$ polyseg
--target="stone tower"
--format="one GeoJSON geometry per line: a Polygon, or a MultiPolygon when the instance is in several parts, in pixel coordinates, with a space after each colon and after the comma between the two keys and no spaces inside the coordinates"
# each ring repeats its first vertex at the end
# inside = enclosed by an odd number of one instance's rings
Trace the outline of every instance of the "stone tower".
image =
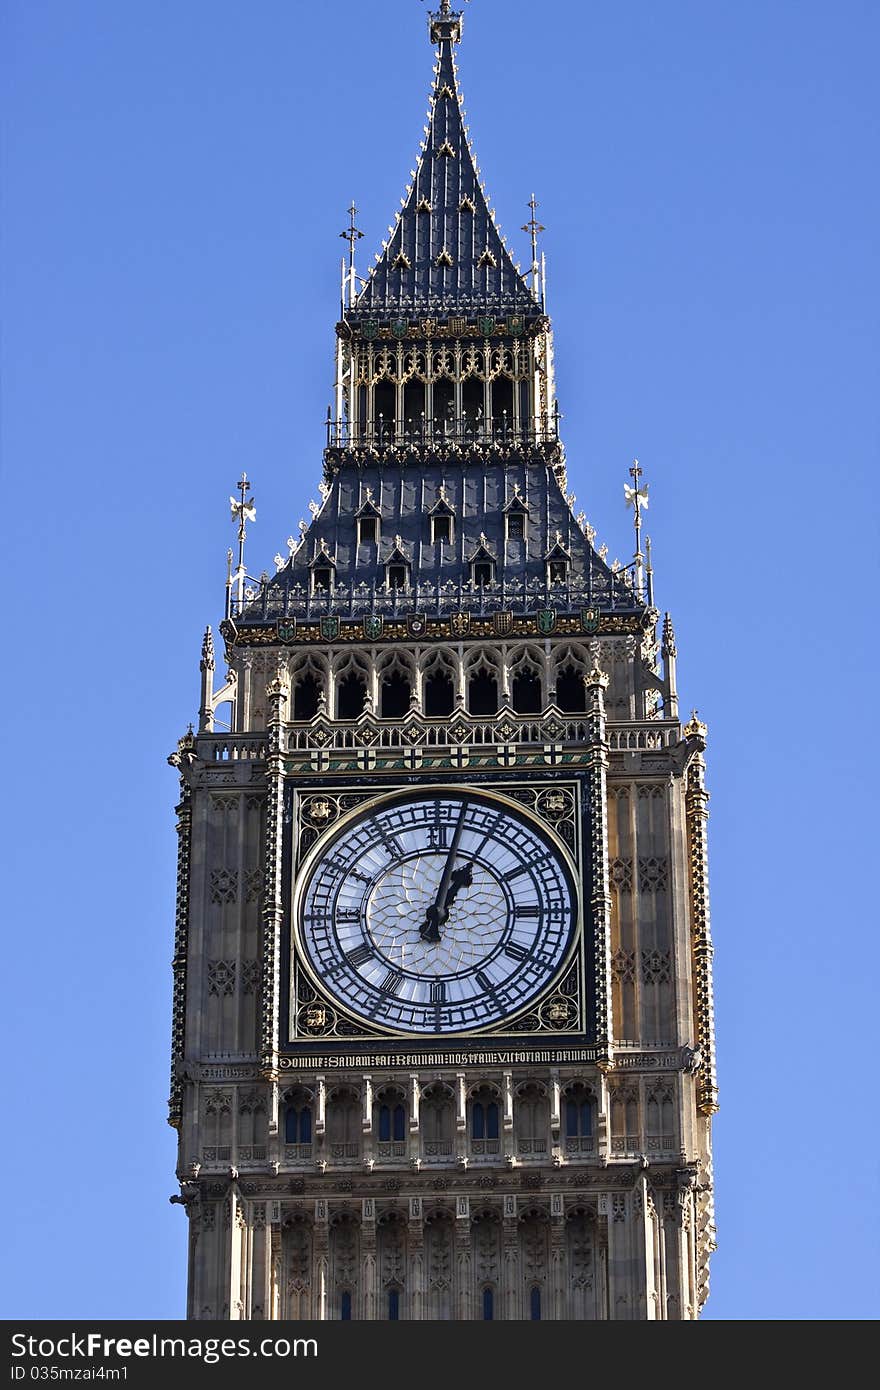
{"type": "Polygon", "coordinates": [[[245,574],[245,534],[255,509],[245,477],[231,503],[240,545],[230,564],[223,634],[227,675],[217,681],[210,628],[202,646],[200,719],[172,756],[180,784],[170,1123],[178,1129],[180,1197],[190,1223],[188,1317],[230,1319],[695,1319],[706,1296],[713,1237],[710,1125],[716,1102],[706,842],[705,725],[679,721],[672,622],[658,613],[639,535],[646,490],[631,469],[637,552],[630,566],[609,568],[584,517],[572,515],[554,391],[552,329],[545,310],[533,199],[531,269],[521,275],[492,219],[463,120],[454,60],[463,18],[443,0],[428,26],[436,54],[428,127],[402,210],[367,279],[356,275],[354,207],[336,348],[336,401],[328,419],[319,501],[269,578],[245,574]]]}

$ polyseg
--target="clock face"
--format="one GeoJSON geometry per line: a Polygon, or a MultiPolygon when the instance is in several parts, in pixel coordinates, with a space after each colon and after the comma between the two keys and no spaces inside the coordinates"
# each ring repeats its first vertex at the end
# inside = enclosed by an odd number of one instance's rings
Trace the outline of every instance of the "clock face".
{"type": "Polygon", "coordinates": [[[565,853],[549,834],[506,800],[470,790],[440,790],[387,798],[347,822],[330,842],[316,851],[300,879],[296,918],[299,949],[315,980],[349,1012],[371,1025],[406,1033],[439,1034],[484,1028],[521,1012],[557,976],[573,945],[577,901],[565,853]]]}

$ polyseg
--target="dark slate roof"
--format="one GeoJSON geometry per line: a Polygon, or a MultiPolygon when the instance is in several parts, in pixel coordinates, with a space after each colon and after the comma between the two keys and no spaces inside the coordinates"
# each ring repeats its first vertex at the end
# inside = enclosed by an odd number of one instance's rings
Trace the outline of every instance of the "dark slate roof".
{"type": "Polygon", "coordinates": [[[440,26],[435,76],[428,115],[428,126],[402,211],[398,215],[390,237],[355,304],[345,316],[356,319],[365,311],[376,313],[410,310],[438,312],[475,307],[484,311],[534,313],[541,309],[532,291],[518,271],[501,238],[483,190],[465,126],[453,52],[453,26],[440,26]]]}
{"type": "Polygon", "coordinates": [[[471,586],[471,561],[482,546],[496,562],[495,583],[482,593],[482,607],[530,611],[547,604],[568,611],[586,603],[616,609],[641,609],[645,602],[603,561],[579,526],[551,466],[515,465],[509,459],[489,462],[485,467],[463,469],[461,464],[436,462],[417,469],[382,465],[340,470],[325,493],[323,502],[293,554],[242,613],[245,622],[282,615],[332,611],[342,616],[395,610],[434,613],[461,606],[479,611],[481,594],[471,586]],[[505,541],[504,508],[518,486],[527,508],[527,539],[505,541]],[[452,546],[431,543],[430,515],[442,492],[454,515],[452,546]],[[379,542],[358,544],[357,514],[369,491],[381,514],[379,542]],[[397,550],[410,566],[408,591],[397,596],[385,589],[385,566],[397,550]],[[571,557],[568,583],[546,591],[546,561],[549,554],[560,555],[560,547],[571,557]],[[333,563],[333,600],[313,599],[309,593],[312,568],[333,563]]]}

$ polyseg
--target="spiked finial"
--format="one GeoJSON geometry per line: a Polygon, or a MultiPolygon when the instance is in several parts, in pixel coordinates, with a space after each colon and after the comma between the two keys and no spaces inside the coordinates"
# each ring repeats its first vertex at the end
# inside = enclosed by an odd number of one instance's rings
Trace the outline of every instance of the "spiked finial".
{"type": "Polygon", "coordinates": [[[634,508],[635,545],[634,565],[636,585],[641,595],[643,587],[643,568],[644,556],[641,551],[640,533],[641,527],[641,508],[648,508],[648,484],[640,489],[639,480],[643,472],[635,458],[629,472],[633,480],[633,487],[624,483],[625,504],[634,508]]]}
{"type": "Polygon", "coordinates": [[[538,222],[536,216],[536,210],[539,205],[533,192],[528,204],[531,211],[531,216],[528,224],[523,224],[522,229],[530,233],[532,254],[531,270],[535,297],[539,298],[540,282],[540,270],[538,258],[538,234],[547,229],[538,222]]]}
{"type": "Polygon", "coordinates": [[[431,44],[436,44],[444,40],[448,40],[454,43],[460,42],[463,24],[463,13],[451,10],[451,0],[440,0],[440,9],[436,12],[429,12],[428,17],[429,36],[431,44]]]}
{"type": "Polygon", "coordinates": [[[244,548],[246,536],[246,522],[256,520],[256,512],[253,496],[247,496],[251,485],[244,471],[237,485],[240,498],[230,497],[230,503],[232,522],[238,522],[238,561],[235,580],[239,610],[242,606],[244,595],[245,566],[244,561],[244,548]]]}
{"type": "Polygon", "coordinates": [[[355,219],[358,210],[353,198],[348,210],[350,218],[349,227],[339,233],[340,237],[348,241],[349,245],[349,267],[348,271],[349,291],[349,306],[353,305],[356,295],[355,248],[357,241],[363,237],[364,233],[356,227],[355,219]]]}

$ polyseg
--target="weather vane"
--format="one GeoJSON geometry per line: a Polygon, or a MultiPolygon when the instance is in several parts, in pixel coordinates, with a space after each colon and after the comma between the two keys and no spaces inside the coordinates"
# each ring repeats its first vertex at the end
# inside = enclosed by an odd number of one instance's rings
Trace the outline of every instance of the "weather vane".
{"type": "Polygon", "coordinates": [[[347,240],[349,244],[349,267],[348,271],[349,287],[349,306],[353,305],[356,295],[355,256],[355,250],[356,242],[363,237],[364,233],[356,227],[355,218],[358,210],[353,199],[349,208],[350,222],[349,227],[338,234],[341,238],[347,240]]]}
{"type": "Polygon", "coordinates": [[[238,523],[238,562],[234,582],[232,578],[231,567],[227,583],[231,591],[233,581],[236,587],[239,612],[243,604],[245,572],[244,551],[246,535],[246,525],[248,521],[255,521],[256,515],[253,496],[248,496],[250,483],[244,470],[237,486],[240,495],[238,499],[230,495],[231,520],[238,523]]]}
{"type": "Polygon", "coordinates": [[[536,210],[539,204],[533,191],[528,204],[531,211],[531,216],[528,224],[523,224],[522,230],[530,232],[532,256],[531,272],[533,279],[533,291],[536,297],[539,298],[540,282],[538,252],[538,234],[547,229],[537,221],[536,210]]]}
{"type": "Polygon", "coordinates": [[[641,527],[641,508],[648,508],[648,484],[640,489],[639,480],[643,472],[635,458],[629,472],[633,480],[633,487],[624,484],[625,505],[634,507],[634,519],[636,548],[634,562],[636,586],[641,593],[643,585],[643,563],[644,557],[641,551],[640,531],[641,527]]]}

